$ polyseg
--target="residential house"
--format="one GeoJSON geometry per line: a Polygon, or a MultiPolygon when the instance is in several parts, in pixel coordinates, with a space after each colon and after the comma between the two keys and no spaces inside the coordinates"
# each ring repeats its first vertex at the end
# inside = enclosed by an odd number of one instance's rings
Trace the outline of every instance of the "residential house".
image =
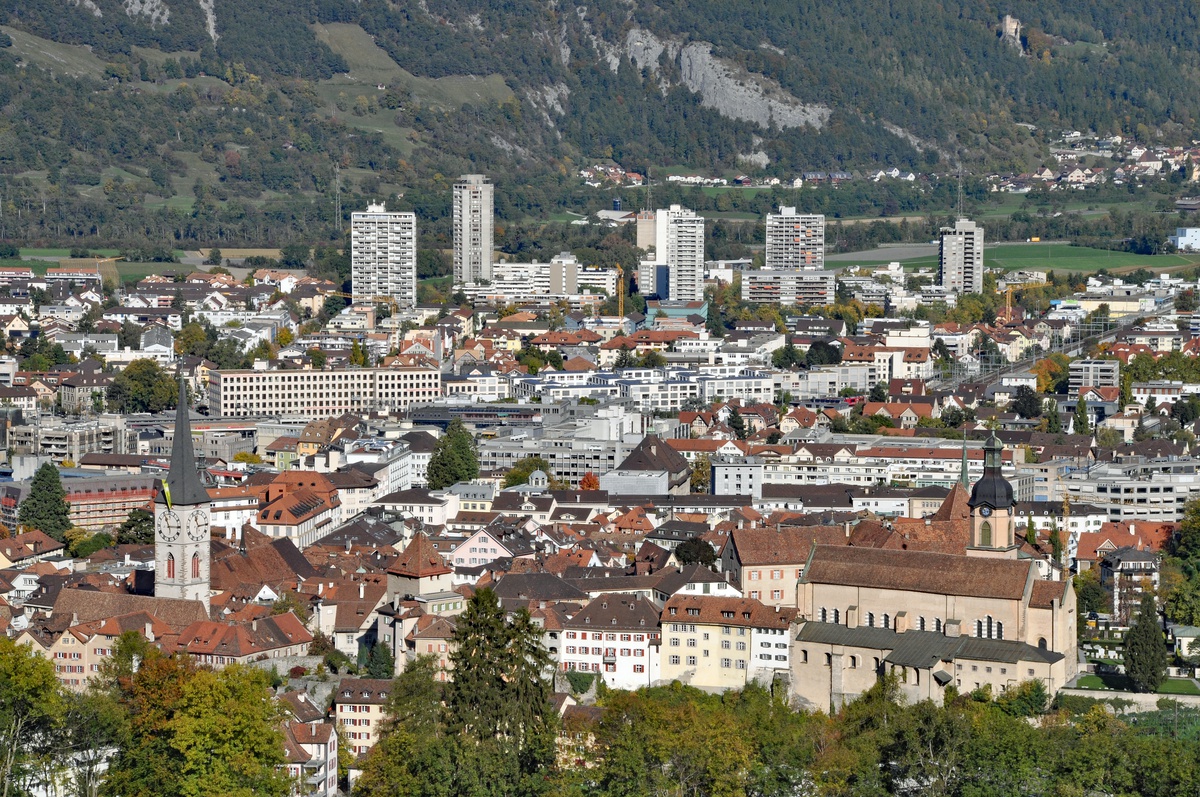
{"type": "Polygon", "coordinates": [[[777,676],[787,678],[790,672],[790,651],[799,612],[791,608],[769,607],[756,600],[738,597],[699,596],[678,594],[665,603],[661,619],[663,639],[661,677],[664,682],[679,680],[688,685],[708,690],[741,689],[754,680],[769,687],[777,676]]]}
{"type": "Polygon", "coordinates": [[[598,673],[609,688],[632,690],[653,684],[658,678],[659,650],[659,611],[653,603],[643,596],[617,593],[600,595],[563,623],[564,639],[560,662],[561,669],[598,673]]]}

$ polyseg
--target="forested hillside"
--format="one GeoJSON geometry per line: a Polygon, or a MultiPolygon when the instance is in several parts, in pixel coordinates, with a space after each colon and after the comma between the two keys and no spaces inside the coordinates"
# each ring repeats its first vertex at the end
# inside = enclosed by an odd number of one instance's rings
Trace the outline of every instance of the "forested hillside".
{"type": "Polygon", "coordinates": [[[357,198],[445,188],[440,176],[486,170],[501,181],[501,218],[518,219],[572,206],[576,168],[606,157],[639,171],[677,167],[725,173],[733,170],[789,176],[806,169],[871,169],[891,165],[923,171],[1025,170],[1046,160],[1048,136],[1066,127],[1166,142],[1190,141],[1200,110],[1200,29],[1193,4],[1157,2],[1133,8],[1116,0],[986,3],[777,0],[603,0],[574,7],[537,0],[430,0],[402,5],[376,0],[26,0],[4,4],[0,59],[0,175],[6,202],[38,211],[37,230],[29,218],[1,219],[3,237],[172,237],[179,241],[278,240],[339,228],[334,216],[357,198]],[[1018,44],[997,35],[1006,12],[1024,24],[1018,44]]]}

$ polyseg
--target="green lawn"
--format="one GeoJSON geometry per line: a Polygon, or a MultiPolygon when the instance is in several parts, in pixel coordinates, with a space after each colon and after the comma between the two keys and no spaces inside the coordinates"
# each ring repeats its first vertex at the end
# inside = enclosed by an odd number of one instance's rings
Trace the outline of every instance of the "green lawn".
{"type": "Polygon", "coordinates": [[[167,273],[190,272],[193,267],[180,263],[129,262],[121,261],[115,264],[122,283],[137,282],[149,275],[167,273]]]}
{"type": "Polygon", "coordinates": [[[12,39],[12,53],[35,65],[58,74],[101,78],[105,71],[105,63],[84,46],[57,43],[7,26],[0,26],[0,29],[12,39]]]}
{"type": "MultiPolygon", "coordinates": [[[[1098,675],[1088,674],[1080,676],[1077,682],[1078,688],[1082,689],[1100,691],[1132,691],[1129,679],[1123,675],[1098,675]]],[[[1200,690],[1191,679],[1166,679],[1158,690],[1157,694],[1196,695],[1200,695],[1200,690]]]]}

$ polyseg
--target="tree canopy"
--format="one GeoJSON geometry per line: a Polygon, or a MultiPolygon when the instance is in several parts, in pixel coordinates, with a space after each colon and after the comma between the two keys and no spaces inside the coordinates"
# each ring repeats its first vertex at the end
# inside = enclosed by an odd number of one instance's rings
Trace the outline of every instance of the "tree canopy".
{"type": "Polygon", "coordinates": [[[1166,676],[1168,663],[1164,635],[1160,624],[1153,594],[1144,594],[1138,612],[1124,639],[1124,662],[1127,675],[1137,691],[1155,692],[1166,676]]]}
{"type": "Polygon", "coordinates": [[[438,441],[427,468],[427,483],[430,489],[439,489],[476,478],[479,474],[478,455],[473,437],[458,417],[450,422],[445,433],[438,441]]]}
{"type": "Polygon", "coordinates": [[[111,410],[126,413],[155,413],[175,407],[178,401],[178,384],[155,360],[141,359],[132,362],[115,377],[107,392],[107,400],[111,410]]]}
{"type": "Polygon", "coordinates": [[[36,471],[30,485],[30,492],[21,503],[18,512],[18,523],[25,528],[39,530],[58,541],[65,541],[67,531],[73,526],[69,514],[69,506],[58,469],[53,463],[45,462],[36,471]]]}

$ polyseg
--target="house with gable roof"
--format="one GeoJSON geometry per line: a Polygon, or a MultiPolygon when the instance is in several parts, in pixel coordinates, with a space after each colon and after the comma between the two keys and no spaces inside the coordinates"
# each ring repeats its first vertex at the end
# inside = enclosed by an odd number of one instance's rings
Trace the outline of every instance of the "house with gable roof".
{"type": "Polygon", "coordinates": [[[564,623],[564,635],[560,666],[563,671],[597,672],[610,688],[635,689],[655,683],[659,679],[660,637],[658,608],[644,596],[621,593],[599,595],[564,623]]]}

